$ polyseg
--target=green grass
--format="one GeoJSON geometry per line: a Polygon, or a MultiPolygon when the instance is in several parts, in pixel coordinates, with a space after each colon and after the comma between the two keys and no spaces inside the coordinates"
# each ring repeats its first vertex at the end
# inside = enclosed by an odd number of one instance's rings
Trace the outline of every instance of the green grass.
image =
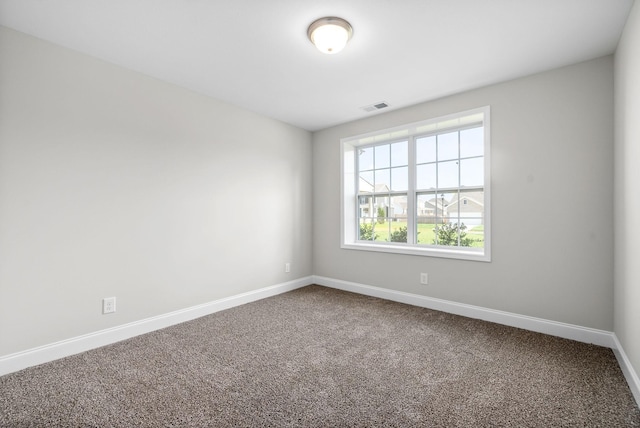
{"type": "MultiPolygon", "coordinates": [[[[407,222],[391,222],[385,221],[385,223],[374,223],[375,225],[374,230],[377,235],[376,241],[381,242],[388,242],[390,239],[390,234],[399,229],[407,226],[407,222]]],[[[418,243],[420,244],[433,245],[435,233],[434,235],[435,224],[418,224],[418,243]]],[[[478,225],[476,226],[471,226],[466,230],[467,234],[466,237],[474,240],[472,247],[478,247],[482,248],[484,245],[484,225],[478,225]]]]}

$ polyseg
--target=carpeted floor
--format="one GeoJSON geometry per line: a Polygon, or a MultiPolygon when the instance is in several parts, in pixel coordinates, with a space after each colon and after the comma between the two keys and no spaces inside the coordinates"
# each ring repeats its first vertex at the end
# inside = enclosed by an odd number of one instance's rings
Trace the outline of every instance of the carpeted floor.
{"type": "Polygon", "coordinates": [[[291,427],[623,427],[640,427],[640,414],[614,356],[609,349],[317,286],[312,286],[207,316],[196,320],[12,374],[0,378],[0,427],[170,427],[291,427]]]}

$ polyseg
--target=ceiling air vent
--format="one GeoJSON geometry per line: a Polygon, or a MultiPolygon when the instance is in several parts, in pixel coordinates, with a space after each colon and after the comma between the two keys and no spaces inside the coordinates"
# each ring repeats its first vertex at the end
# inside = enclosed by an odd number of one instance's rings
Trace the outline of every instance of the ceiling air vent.
{"type": "Polygon", "coordinates": [[[381,102],[362,107],[360,108],[363,110],[367,112],[371,112],[382,109],[388,107],[388,104],[385,102],[381,102]]]}

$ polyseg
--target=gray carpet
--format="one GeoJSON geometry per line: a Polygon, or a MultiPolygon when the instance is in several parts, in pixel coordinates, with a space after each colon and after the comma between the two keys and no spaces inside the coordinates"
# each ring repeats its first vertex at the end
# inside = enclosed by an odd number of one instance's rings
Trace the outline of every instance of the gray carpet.
{"type": "Polygon", "coordinates": [[[614,356],[609,349],[317,286],[311,286],[207,316],[196,320],[74,356],[0,377],[0,425],[4,427],[58,426],[69,427],[201,427],[254,426],[351,427],[640,427],[640,414],[614,356]]]}

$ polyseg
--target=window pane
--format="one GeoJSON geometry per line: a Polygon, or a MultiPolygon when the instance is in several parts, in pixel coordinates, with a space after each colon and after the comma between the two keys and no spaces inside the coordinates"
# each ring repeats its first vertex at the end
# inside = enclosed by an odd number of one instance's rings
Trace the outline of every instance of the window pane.
{"type": "Polygon", "coordinates": [[[399,222],[404,222],[406,226],[407,212],[407,195],[399,195],[397,196],[392,196],[390,199],[389,217],[399,222]]]}
{"type": "Polygon", "coordinates": [[[368,171],[366,172],[361,172],[359,182],[359,193],[373,193],[373,186],[374,178],[373,171],[368,171]]]}
{"type": "Polygon", "coordinates": [[[437,208],[437,201],[435,193],[429,193],[427,194],[419,194],[417,197],[416,210],[417,208],[417,216],[422,217],[424,221],[428,220],[428,223],[435,223],[436,212],[437,208]]]}
{"type": "Polygon", "coordinates": [[[408,167],[404,167],[392,168],[391,171],[391,190],[396,191],[406,191],[408,188],[408,167]]]}
{"type": "Polygon", "coordinates": [[[437,157],[439,161],[453,159],[458,159],[458,132],[451,132],[453,133],[442,134],[437,136],[437,157]]]}
{"type": "Polygon", "coordinates": [[[416,139],[416,161],[419,165],[420,163],[435,162],[436,160],[436,139],[435,135],[430,137],[424,137],[416,139]]]}
{"type": "Polygon", "coordinates": [[[367,241],[375,240],[375,233],[374,229],[375,225],[375,219],[360,219],[359,223],[359,227],[358,238],[360,240],[369,240],[367,241]]]}
{"type": "Polygon", "coordinates": [[[416,243],[431,245],[434,243],[434,231],[436,220],[436,209],[437,199],[435,193],[430,193],[426,194],[419,194],[416,199],[417,220],[416,235],[416,243]]]}
{"type": "Polygon", "coordinates": [[[479,127],[477,128],[469,129],[460,132],[460,157],[467,157],[482,156],[484,153],[484,127],[479,127]]]}
{"type": "Polygon", "coordinates": [[[358,149],[359,154],[358,161],[359,170],[361,171],[373,169],[373,153],[374,151],[372,147],[362,148],[358,149]]]}
{"type": "Polygon", "coordinates": [[[436,189],[436,164],[432,163],[433,164],[418,165],[416,168],[416,173],[417,189],[423,190],[424,189],[436,189]]]}
{"type": "Polygon", "coordinates": [[[391,167],[398,166],[403,166],[408,165],[408,144],[407,140],[402,142],[398,142],[391,145],[391,167]]]}
{"type": "Polygon", "coordinates": [[[476,226],[480,226],[484,224],[484,191],[464,191],[460,193],[459,211],[461,219],[469,228],[476,226]]]}
{"type": "Polygon", "coordinates": [[[374,213],[373,206],[373,197],[369,196],[359,196],[359,218],[369,218],[373,217],[374,213]]]}
{"type": "Polygon", "coordinates": [[[385,220],[378,219],[374,226],[375,236],[375,241],[389,242],[389,222],[385,220]]]}
{"type": "Polygon", "coordinates": [[[460,221],[458,209],[458,203],[454,202],[446,208],[446,223],[448,223],[452,225],[456,225],[460,224],[460,221]]]}
{"type": "Polygon", "coordinates": [[[388,215],[389,198],[387,197],[376,197],[375,200],[375,206],[374,204],[375,211],[374,216],[380,219],[385,219],[388,215]]]}
{"type": "Polygon", "coordinates": [[[484,183],[484,158],[480,157],[480,158],[465,159],[460,161],[460,186],[482,186],[484,183]]]}
{"type": "Polygon", "coordinates": [[[446,193],[444,196],[444,203],[443,208],[447,222],[454,223],[458,221],[457,219],[459,215],[459,192],[453,192],[451,193],[446,193]]]}
{"type": "Polygon", "coordinates": [[[457,204],[458,196],[457,191],[453,193],[442,193],[438,195],[437,214],[438,218],[444,223],[448,222],[451,216],[457,216],[457,204]]]}
{"type": "Polygon", "coordinates": [[[406,222],[390,222],[390,242],[396,242],[407,243],[407,235],[408,231],[406,222]]]}
{"type": "Polygon", "coordinates": [[[376,169],[383,168],[388,168],[390,165],[390,145],[386,144],[385,145],[377,146],[375,148],[375,160],[374,164],[376,169]]]}
{"type": "Polygon", "coordinates": [[[457,246],[457,234],[451,234],[449,223],[448,212],[446,208],[447,202],[443,197],[439,197],[437,202],[437,215],[435,219],[434,232],[434,237],[431,244],[440,245],[450,245],[450,242],[454,241],[457,246]]]}
{"type": "Polygon", "coordinates": [[[438,245],[469,247],[484,247],[484,228],[482,224],[482,219],[484,215],[483,191],[470,191],[472,192],[446,193],[441,195],[443,210],[443,223],[438,225],[437,235],[438,245]]]}
{"type": "Polygon", "coordinates": [[[434,232],[434,237],[433,244],[440,245],[445,245],[449,246],[453,245],[458,246],[458,232],[457,227],[453,227],[451,221],[456,219],[457,215],[457,211],[454,205],[458,199],[458,195],[456,191],[455,193],[442,193],[438,195],[437,202],[437,209],[436,224],[434,232]]]}
{"type": "Polygon", "coordinates": [[[450,161],[448,162],[442,162],[438,163],[438,188],[449,188],[458,187],[458,161],[450,161]]]}
{"type": "Polygon", "coordinates": [[[475,200],[475,198],[468,197],[464,194],[461,194],[461,215],[460,220],[466,227],[465,232],[465,236],[461,238],[461,245],[466,246],[480,248],[484,248],[484,223],[483,219],[484,215],[484,206],[480,206],[475,200]]]}
{"type": "Polygon", "coordinates": [[[390,188],[390,169],[383,169],[379,170],[375,170],[375,192],[388,192],[390,188]]]}
{"type": "Polygon", "coordinates": [[[436,245],[449,246],[458,246],[458,241],[459,237],[458,232],[458,228],[457,224],[449,223],[438,223],[435,228],[435,241],[436,245]]]}

